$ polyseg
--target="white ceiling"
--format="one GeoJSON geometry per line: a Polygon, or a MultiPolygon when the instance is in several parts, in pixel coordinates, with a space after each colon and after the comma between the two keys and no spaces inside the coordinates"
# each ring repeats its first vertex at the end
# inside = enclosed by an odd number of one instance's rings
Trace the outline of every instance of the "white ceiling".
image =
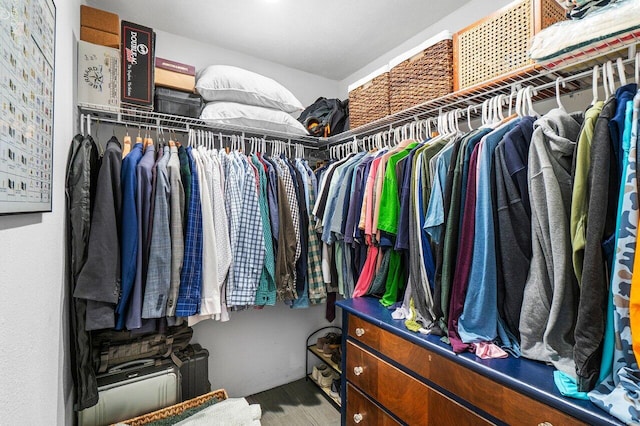
{"type": "Polygon", "coordinates": [[[341,80],[423,30],[470,0],[435,1],[431,0],[248,0],[86,0],[89,5],[120,14],[121,18],[157,29],[205,42],[336,80],[341,80]]]}

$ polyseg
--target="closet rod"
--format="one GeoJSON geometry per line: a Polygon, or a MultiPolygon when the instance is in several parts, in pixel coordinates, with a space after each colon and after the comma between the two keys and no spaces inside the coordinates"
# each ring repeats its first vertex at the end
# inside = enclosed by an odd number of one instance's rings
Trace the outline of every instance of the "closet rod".
{"type": "Polygon", "coordinates": [[[190,130],[199,130],[221,132],[228,134],[255,136],[259,137],[266,136],[276,139],[289,140],[304,144],[306,146],[318,146],[318,138],[306,135],[295,135],[290,133],[228,124],[219,124],[211,125],[198,118],[174,115],[142,110],[124,106],[119,107],[81,103],[77,105],[80,113],[91,114],[92,118],[100,119],[102,121],[124,126],[157,128],[162,126],[166,129],[170,129],[184,133],[190,130]]]}
{"type": "MultiPolygon", "coordinates": [[[[476,108],[481,109],[482,102],[503,94],[508,96],[516,87],[522,87],[531,86],[538,93],[534,98],[535,103],[555,96],[556,77],[561,77],[568,87],[562,90],[565,94],[570,93],[574,90],[590,88],[593,71],[591,67],[588,70],[566,75],[562,75],[557,72],[550,72],[537,77],[544,78],[549,81],[536,85],[527,83],[532,82],[536,78],[527,78],[487,92],[482,92],[456,99],[456,93],[450,94],[442,98],[427,102],[423,105],[418,106],[421,110],[407,117],[400,113],[398,119],[390,122],[383,120],[378,124],[372,123],[372,127],[357,133],[347,132],[328,139],[323,146],[328,147],[347,142],[354,137],[368,136],[399,127],[417,121],[435,117],[442,113],[459,109],[476,108]],[[452,97],[450,104],[441,104],[447,97],[452,97]],[[478,99],[481,103],[471,103],[478,99]]],[[[622,62],[625,67],[635,65],[635,57],[623,59],[622,62]]],[[[410,109],[405,114],[409,114],[410,109]]]]}
{"type": "MultiPolygon", "coordinates": [[[[90,122],[95,120],[98,124],[103,123],[107,123],[122,127],[143,129],[153,131],[163,130],[169,132],[188,134],[190,130],[200,131],[210,133],[219,137],[221,136],[226,138],[239,137],[239,134],[224,133],[210,129],[190,129],[171,127],[163,125],[155,125],[148,123],[137,123],[121,121],[115,118],[107,117],[92,117],[91,114],[81,114],[80,123],[81,133],[85,127],[85,119],[87,131],[90,131],[90,122]]],[[[318,150],[321,148],[316,145],[310,145],[297,141],[291,142],[290,138],[287,140],[269,139],[265,136],[256,137],[262,139],[267,143],[272,144],[281,144],[295,149],[295,145],[300,145],[307,149],[318,150]]],[[[245,143],[250,144],[251,137],[245,136],[245,143]]]]}

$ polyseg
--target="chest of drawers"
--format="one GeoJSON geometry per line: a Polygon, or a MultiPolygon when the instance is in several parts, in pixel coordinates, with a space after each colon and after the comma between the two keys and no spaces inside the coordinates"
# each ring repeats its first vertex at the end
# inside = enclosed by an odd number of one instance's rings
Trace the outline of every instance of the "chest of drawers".
{"type": "Polygon", "coordinates": [[[359,298],[338,302],[343,312],[343,334],[345,338],[343,352],[343,392],[342,423],[365,425],[489,425],[493,424],[561,426],[586,425],[621,425],[618,421],[589,402],[561,397],[553,382],[553,368],[533,361],[511,357],[504,359],[482,360],[469,353],[457,355],[436,336],[419,335],[406,330],[402,321],[392,320],[390,311],[380,305],[376,299],[359,298]]]}

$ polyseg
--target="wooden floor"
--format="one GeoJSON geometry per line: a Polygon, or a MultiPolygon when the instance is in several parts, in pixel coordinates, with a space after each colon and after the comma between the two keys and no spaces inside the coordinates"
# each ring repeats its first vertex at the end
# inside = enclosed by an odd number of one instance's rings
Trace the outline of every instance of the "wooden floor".
{"type": "Polygon", "coordinates": [[[303,379],[266,391],[246,397],[249,404],[256,403],[261,405],[262,413],[261,424],[265,426],[276,425],[305,425],[328,426],[340,424],[340,412],[322,395],[322,391],[311,382],[303,379]]]}

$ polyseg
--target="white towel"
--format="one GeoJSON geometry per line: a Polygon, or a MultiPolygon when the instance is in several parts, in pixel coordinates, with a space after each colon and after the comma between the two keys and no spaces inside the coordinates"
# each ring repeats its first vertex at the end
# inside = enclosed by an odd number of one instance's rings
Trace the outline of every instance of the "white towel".
{"type": "Polygon", "coordinates": [[[261,411],[259,404],[255,404],[249,405],[247,401],[243,398],[230,398],[208,407],[203,410],[176,424],[178,426],[258,426],[260,425],[261,411]]]}

